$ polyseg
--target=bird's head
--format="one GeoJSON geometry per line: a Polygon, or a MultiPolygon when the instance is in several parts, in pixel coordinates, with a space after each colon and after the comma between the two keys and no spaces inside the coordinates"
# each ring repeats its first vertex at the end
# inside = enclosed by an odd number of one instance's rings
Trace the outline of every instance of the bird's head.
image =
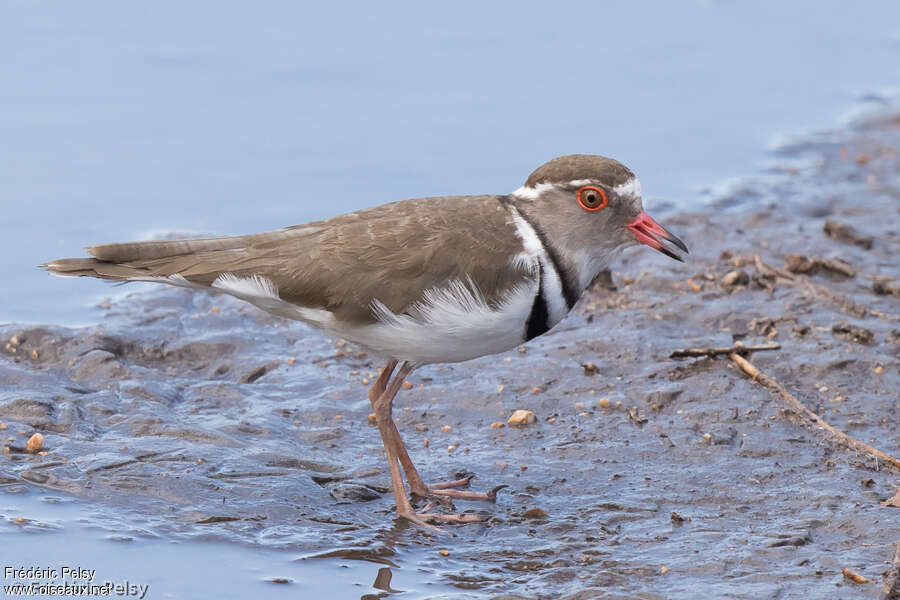
{"type": "Polygon", "coordinates": [[[553,159],[534,171],[523,186],[511,194],[517,206],[564,247],[575,262],[603,263],[620,248],[638,243],[647,245],[682,263],[688,250],[684,242],[661,226],[643,210],[641,186],[634,173],[615,159],[593,155],[568,155],[553,159]]]}

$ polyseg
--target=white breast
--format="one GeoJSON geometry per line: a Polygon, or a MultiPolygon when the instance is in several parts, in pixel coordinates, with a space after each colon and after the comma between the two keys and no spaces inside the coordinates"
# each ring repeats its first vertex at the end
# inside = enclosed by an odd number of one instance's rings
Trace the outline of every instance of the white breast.
{"type": "Polygon", "coordinates": [[[444,287],[426,290],[422,300],[409,309],[409,314],[395,314],[377,300],[372,304],[379,322],[334,332],[346,339],[358,343],[384,355],[418,364],[465,361],[480,356],[502,352],[515,347],[524,341],[524,329],[537,289],[537,279],[527,279],[509,290],[501,302],[494,308],[488,305],[474,283],[469,279],[451,281],[444,287]]]}

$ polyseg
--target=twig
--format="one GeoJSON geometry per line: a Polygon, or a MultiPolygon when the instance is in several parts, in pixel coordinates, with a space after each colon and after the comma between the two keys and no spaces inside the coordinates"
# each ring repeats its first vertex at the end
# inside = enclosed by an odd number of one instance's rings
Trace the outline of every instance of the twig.
{"type": "Polygon", "coordinates": [[[669,358],[699,357],[704,356],[716,356],[735,353],[748,353],[758,351],[774,350],[782,348],[779,343],[770,343],[752,346],[745,346],[739,342],[729,347],[719,348],[698,348],[682,349],[676,350],[671,353],[669,358]]]}
{"type": "Polygon", "coordinates": [[[798,288],[813,296],[834,304],[840,311],[852,316],[859,318],[871,316],[894,322],[900,321],[900,315],[886,313],[858,304],[847,298],[833,292],[826,287],[812,282],[808,277],[798,274],[792,274],[785,270],[774,267],[764,262],[758,253],[750,255],[741,255],[734,257],[733,262],[734,266],[742,266],[753,265],[762,276],[779,277],[786,281],[790,286],[798,288]]]}
{"type": "Polygon", "coordinates": [[[894,546],[894,552],[890,569],[885,574],[880,596],[878,600],[900,600],[900,542],[896,542],[894,546]]]}
{"type": "Polygon", "coordinates": [[[808,425],[813,425],[832,435],[838,442],[851,449],[868,454],[900,470],[900,460],[849,436],[829,424],[805,406],[793,395],[772,378],[766,375],[746,359],[736,352],[729,355],[730,359],[735,363],[756,382],[774,392],[787,404],[790,410],[808,425]]]}

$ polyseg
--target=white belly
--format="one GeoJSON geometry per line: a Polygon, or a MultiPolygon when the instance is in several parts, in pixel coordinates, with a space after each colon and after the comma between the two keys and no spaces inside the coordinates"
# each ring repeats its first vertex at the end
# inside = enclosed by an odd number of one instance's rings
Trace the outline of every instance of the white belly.
{"type": "Polygon", "coordinates": [[[344,329],[336,329],[334,333],[383,355],[417,364],[465,361],[477,357],[502,352],[520,345],[525,340],[525,327],[537,290],[537,280],[526,279],[507,293],[503,301],[495,309],[489,306],[471,282],[454,281],[445,288],[429,290],[409,314],[395,315],[379,302],[374,303],[378,323],[344,329]]]}

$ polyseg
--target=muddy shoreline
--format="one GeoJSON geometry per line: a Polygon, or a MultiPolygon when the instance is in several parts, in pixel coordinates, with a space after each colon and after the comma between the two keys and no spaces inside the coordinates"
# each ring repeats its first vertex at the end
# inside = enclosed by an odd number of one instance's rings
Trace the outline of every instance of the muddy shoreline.
{"type": "Polygon", "coordinates": [[[706,596],[737,598],[877,598],[900,532],[900,509],[880,504],[894,494],[900,473],[839,447],[791,420],[777,400],[723,358],[670,359],[675,349],[778,341],[780,350],[753,355],[752,361],[835,427],[894,456],[900,454],[900,265],[900,114],[887,112],[782,147],[770,172],[741,181],[707,210],[665,215],[665,225],[689,243],[692,261],[682,266],[649,251],[630,250],[557,328],[516,351],[454,365],[437,365],[417,371],[395,405],[397,423],[425,479],[444,479],[461,470],[473,472],[475,490],[507,485],[494,506],[459,502],[456,508],[489,516],[486,523],[455,528],[444,538],[393,522],[392,496],[377,432],[368,420],[367,385],[381,365],[365,352],[297,323],[284,322],[231,299],[162,288],[110,302],[98,327],[8,326],[0,328],[0,435],[0,488],[37,487],[100,503],[109,519],[104,527],[135,539],[222,540],[243,546],[287,550],[307,560],[356,558],[394,566],[413,550],[429,556],[414,567],[459,591],[443,598],[694,598],[700,588],[706,596]],[[520,408],[534,411],[538,423],[520,428],[490,426],[520,408]],[[34,432],[43,433],[46,456],[23,451],[34,432]],[[857,584],[841,574],[846,567],[870,580],[857,584]]]}

